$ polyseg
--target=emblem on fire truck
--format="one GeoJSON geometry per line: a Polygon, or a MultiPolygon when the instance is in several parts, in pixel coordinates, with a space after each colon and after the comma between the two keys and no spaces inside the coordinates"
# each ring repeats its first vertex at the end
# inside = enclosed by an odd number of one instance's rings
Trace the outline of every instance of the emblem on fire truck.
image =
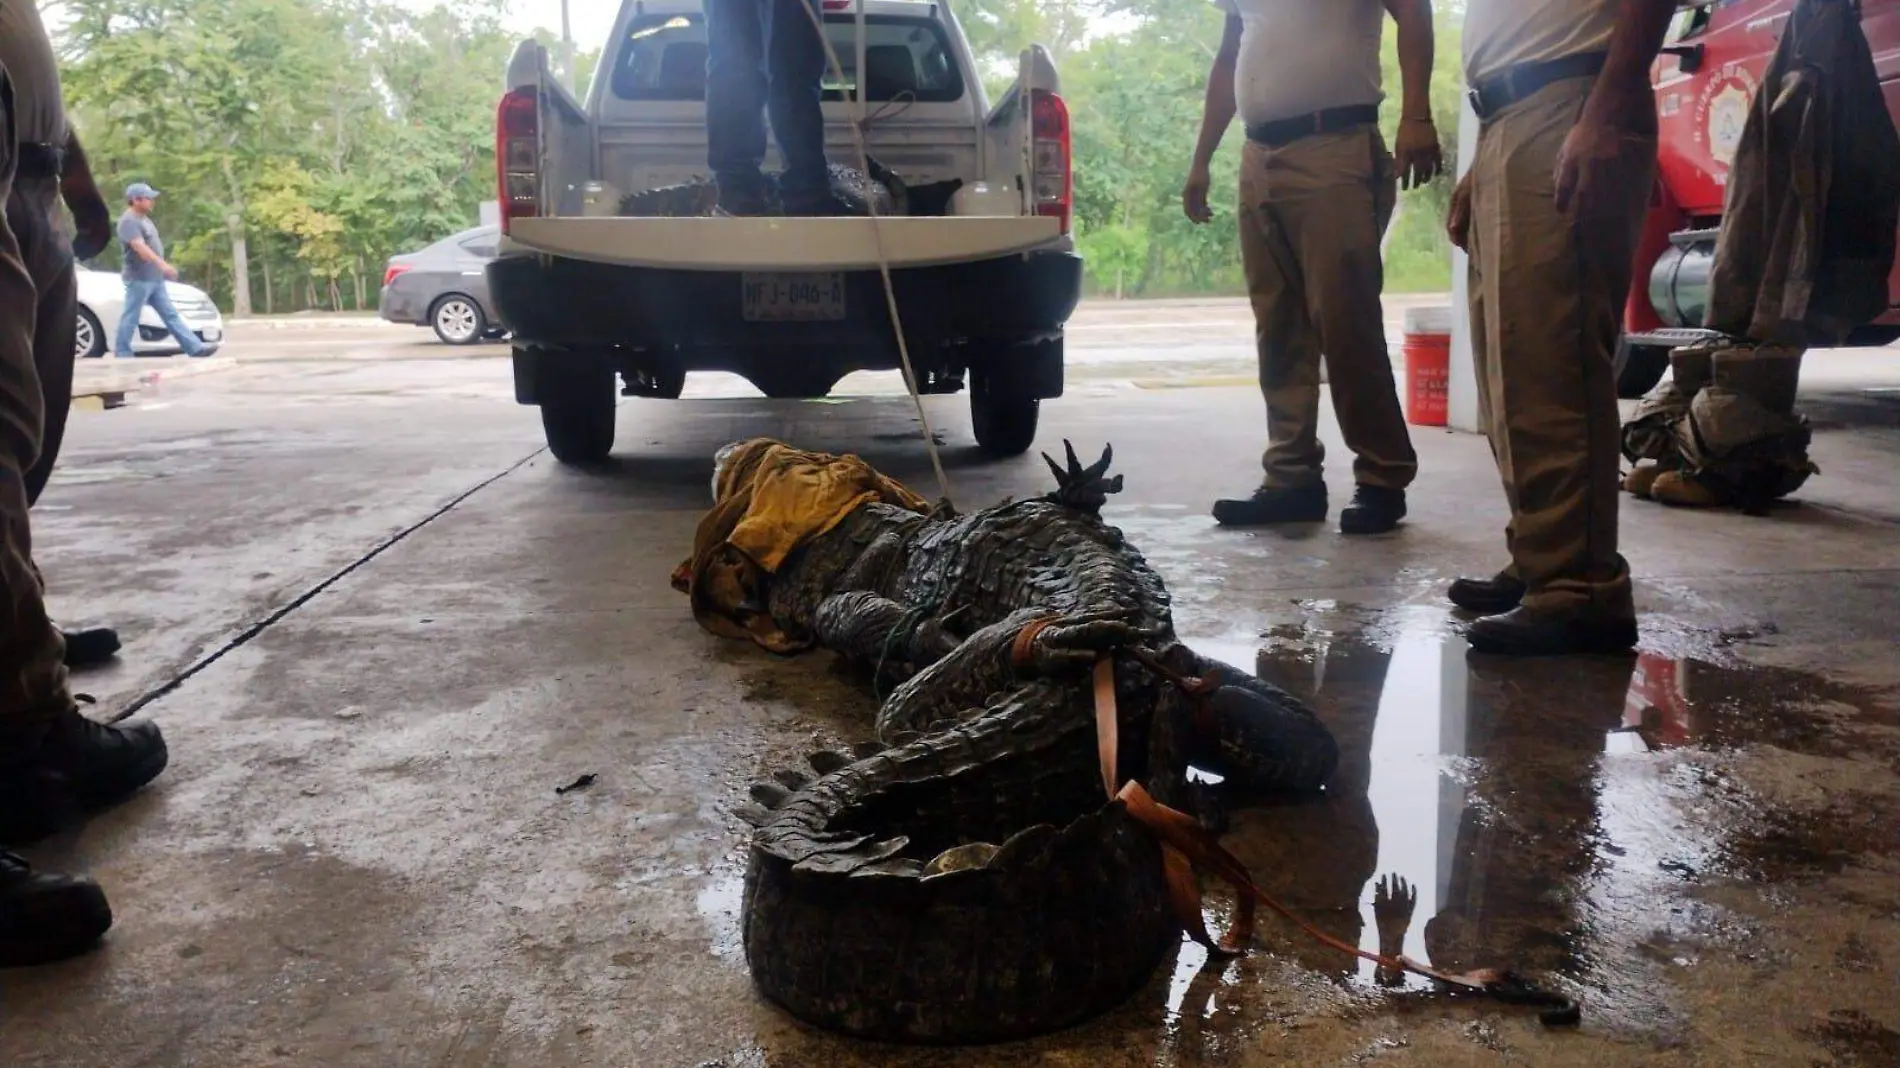
{"type": "Polygon", "coordinates": [[[1724,167],[1732,163],[1741,139],[1758,81],[1754,74],[1739,64],[1729,64],[1716,73],[1699,93],[1697,108],[1700,120],[1698,134],[1712,160],[1724,167]]]}

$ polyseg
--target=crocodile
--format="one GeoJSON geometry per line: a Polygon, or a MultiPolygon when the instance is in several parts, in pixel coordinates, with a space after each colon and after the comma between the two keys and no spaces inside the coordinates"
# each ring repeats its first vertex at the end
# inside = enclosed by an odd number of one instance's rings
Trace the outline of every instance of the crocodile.
{"type": "Polygon", "coordinates": [[[1118,782],[1137,781],[1165,803],[1208,811],[1206,789],[1190,782],[1190,766],[1224,777],[1221,791],[1316,791],[1333,773],[1339,754],[1334,738],[1303,704],[1263,680],[1195,653],[1175,636],[1168,593],[1160,576],[1099,510],[1123,482],[1107,475],[1113,449],[1085,469],[1070,448],[1053,493],[958,515],[944,503],[931,512],[866,502],[791,554],[752,600],[781,630],[861,664],[882,693],[873,742],[819,753],[754,785],[738,813],[754,826],[742,904],[744,954],[762,995],[807,1024],[868,1039],[925,1044],[973,1044],[1021,1039],[1067,1027],[1113,1009],[1144,985],[1182,934],[1183,920],[1170,903],[1161,843],[1103,788],[1093,684],[1100,661],[1112,662],[1118,782]]]}

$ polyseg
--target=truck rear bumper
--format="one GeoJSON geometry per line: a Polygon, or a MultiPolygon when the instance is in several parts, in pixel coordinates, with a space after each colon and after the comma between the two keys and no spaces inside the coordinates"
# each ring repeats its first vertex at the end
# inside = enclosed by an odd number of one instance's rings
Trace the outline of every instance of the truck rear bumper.
{"type": "MultiPolygon", "coordinates": [[[[725,369],[726,360],[711,357],[719,350],[794,349],[815,355],[846,349],[855,351],[853,362],[866,369],[896,366],[896,344],[878,271],[844,271],[845,317],[826,321],[746,321],[742,297],[743,275],[737,272],[681,270],[611,264],[568,258],[519,255],[494,259],[485,270],[500,319],[514,333],[516,346],[585,349],[609,347],[664,353],[688,369],[725,369]]],[[[892,280],[906,337],[916,352],[966,341],[1025,341],[1057,338],[1080,298],[1082,258],[1068,251],[1040,251],[964,263],[892,270],[892,280]]]]}

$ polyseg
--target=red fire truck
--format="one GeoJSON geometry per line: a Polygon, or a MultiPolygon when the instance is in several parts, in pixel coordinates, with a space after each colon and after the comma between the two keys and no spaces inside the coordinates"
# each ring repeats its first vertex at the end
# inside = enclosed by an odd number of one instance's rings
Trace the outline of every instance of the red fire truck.
{"type": "MultiPolygon", "coordinates": [[[[1701,0],[1683,3],[1653,72],[1660,120],[1659,176],[1625,313],[1625,336],[1617,355],[1618,390],[1624,397],[1638,397],[1662,379],[1669,349],[1700,336],[1728,172],[1757,88],[1791,12],[1794,0],[1701,0]]],[[[1857,0],[1890,113],[1900,120],[1900,0],[1857,0]]],[[[1890,311],[1850,337],[1850,345],[1882,346],[1900,339],[1900,270],[1890,280],[1890,311]]]]}

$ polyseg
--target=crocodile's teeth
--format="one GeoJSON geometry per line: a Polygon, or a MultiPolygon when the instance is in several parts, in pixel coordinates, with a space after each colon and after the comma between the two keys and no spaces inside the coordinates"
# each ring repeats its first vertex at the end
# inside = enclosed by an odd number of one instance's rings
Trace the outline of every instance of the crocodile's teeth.
{"type": "Polygon", "coordinates": [[[1000,869],[1011,869],[1047,854],[1049,845],[1057,833],[1056,828],[1048,824],[1040,824],[1026,829],[1009,838],[995,853],[989,862],[990,867],[1000,869]]]}
{"type": "Polygon", "coordinates": [[[791,795],[791,791],[776,782],[762,782],[753,783],[750,789],[751,796],[758,802],[769,809],[779,809],[791,795]]]}
{"type": "Polygon", "coordinates": [[[775,780],[789,790],[794,791],[802,789],[810,783],[811,778],[798,770],[789,768],[776,770],[772,773],[775,780]]]}
{"type": "Polygon", "coordinates": [[[957,871],[976,869],[986,867],[999,850],[994,844],[977,842],[959,846],[943,851],[925,865],[923,874],[927,877],[957,871]]]}
{"type": "Polygon", "coordinates": [[[829,750],[822,750],[811,753],[807,759],[810,766],[820,775],[828,775],[851,763],[853,759],[840,752],[829,750]]]}
{"type": "Polygon", "coordinates": [[[875,756],[884,751],[886,747],[880,742],[866,742],[855,744],[852,748],[853,755],[860,760],[875,756]]]}
{"type": "Polygon", "coordinates": [[[762,826],[772,819],[772,812],[763,806],[752,802],[746,802],[734,807],[733,813],[741,819],[755,827],[762,826]]]}

